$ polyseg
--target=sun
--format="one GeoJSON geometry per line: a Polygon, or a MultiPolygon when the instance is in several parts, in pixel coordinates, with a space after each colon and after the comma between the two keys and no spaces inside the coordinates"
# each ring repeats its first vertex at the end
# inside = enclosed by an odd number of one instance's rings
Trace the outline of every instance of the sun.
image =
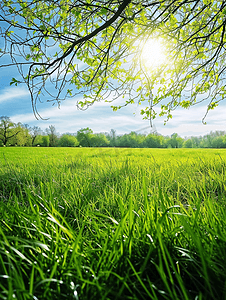
{"type": "Polygon", "coordinates": [[[147,69],[155,69],[166,63],[167,59],[166,52],[166,50],[163,43],[163,40],[159,39],[150,39],[145,42],[142,42],[140,46],[141,48],[141,52],[140,56],[142,65],[147,69]]]}

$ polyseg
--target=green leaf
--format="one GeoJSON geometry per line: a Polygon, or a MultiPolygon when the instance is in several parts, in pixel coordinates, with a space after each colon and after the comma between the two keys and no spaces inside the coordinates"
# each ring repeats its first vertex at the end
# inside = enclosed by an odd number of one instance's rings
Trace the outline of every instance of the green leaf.
{"type": "Polygon", "coordinates": [[[13,78],[12,79],[11,83],[10,81],[10,86],[14,84],[16,85],[14,86],[17,86],[19,82],[17,79],[13,78]]]}

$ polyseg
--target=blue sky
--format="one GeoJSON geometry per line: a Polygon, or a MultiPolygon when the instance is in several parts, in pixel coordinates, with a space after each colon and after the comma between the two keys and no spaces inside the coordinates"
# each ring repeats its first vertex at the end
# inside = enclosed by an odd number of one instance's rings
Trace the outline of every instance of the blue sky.
{"type": "MultiPolygon", "coordinates": [[[[44,101],[38,105],[38,109],[42,117],[49,120],[36,120],[32,111],[30,96],[26,86],[10,86],[6,84],[1,84],[0,89],[0,115],[5,115],[11,118],[12,122],[19,122],[33,126],[35,125],[41,127],[43,130],[50,125],[54,125],[59,133],[69,132],[73,133],[82,128],[89,127],[95,132],[108,132],[112,129],[115,129],[117,134],[128,133],[132,131],[136,131],[149,133],[152,129],[147,128],[149,124],[148,120],[143,120],[139,113],[141,107],[136,104],[130,105],[115,112],[112,111],[109,103],[97,103],[84,112],[77,109],[76,104],[78,98],[67,100],[61,104],[60,110],[57,105],[53,105],[44,101]],[[144,130],[140,129],[145,128],[144,130]]],[[[163,135],[170,135],[176,132],[182,137],[194,135],[193,136],[205,135],[211,131],[220,130],[226,130],[226,106],[222,101],[221,105],[209,113],[206,119],[207,125],[202,124],[202,117],[204,116],[206,107],[205,105],[198,105],[191,108],[189,110],[179,109],[173,112],[173,119],[169,121],[164,125],[164,118],[158,118],[154,120],[154,124],[158,132],[163,135]]]]}
{"type": "MultiPolygon", "coordinates": [[[[36,120],[32,111],[30,96],[26,85],[10,86],[10,82],[12,77],[18,78],[14,68],[0,68],[0,116],[9,116],[13,122],[19,122],[33,126],[40,126],[43,130],[50,125],[54,125],[58,133],[63,133],[67,132],[74,133],[83,128],[90,127],[95,133],[102,132],[110,132],[111,129],[115,129],[117,134],[121,134],[128,133],[132,131],[137,131],[141,133],[148,133],[152,131],[151,127],[146,129],[149,125],[149,121],[143,119],[139,112],[141,107],[136,104],[130,105],[115,112],[112,111],[109,103],[97,103],[84,112],[77,109],[76,105],[78,98],[67,100],[61,104],[60,110],[56,105],[52,107],[52,103],[47,103],[43,97],[43,103],[38,103],[38,110],[42,117],[49,120],[36,120]]],[[[163,135],[170,135],[176,132],[182,137],[205,135],[211,131],[220,130],[226,130],[226,104],[222,103],[215,110],[210,111],[206,119],[207,125],[202,124],[202,119],[205,113],[207,103],[198,104],[188,110],[178,109],[173,112],[173,118],[164,127],[164,117],[155,119],[154,124],[158,132],[163,135]]]]}

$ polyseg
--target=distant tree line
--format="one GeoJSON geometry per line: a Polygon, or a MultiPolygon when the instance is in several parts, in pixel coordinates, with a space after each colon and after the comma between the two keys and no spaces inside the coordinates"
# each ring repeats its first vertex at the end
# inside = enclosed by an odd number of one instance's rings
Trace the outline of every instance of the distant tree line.
{"type": "Polygon", "coordinates": [[[117,135],[115,130],[111,129],[110,133],[94,133],[89,127],[78,130],[75,134],[67,133],[58,135],[55,126],[51,125],[43,131],[40,127],[36,126],[30,127],[29,125],[20,123],[13,123],[7,116],[2,116],[0,119],[0,146],[22,146],[31,147],[35,146],[46,147],[115,147],[142,148],[218,148],[226,148],[226,131],[219,131],[211,132],[204,136],[197,137],[181,138],[176,132],[170,136],[163,136],[157,133],[147,134],[142,134],[134,132],[122,135],[117,135]]]}

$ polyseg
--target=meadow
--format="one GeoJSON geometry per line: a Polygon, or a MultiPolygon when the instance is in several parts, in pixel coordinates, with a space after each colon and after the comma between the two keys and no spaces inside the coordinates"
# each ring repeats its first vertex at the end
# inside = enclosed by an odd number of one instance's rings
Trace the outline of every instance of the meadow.
{"type": "Polygon", "coordinates": [[[226,299],[226,151],[210,149],[139,149],[95,148],[21,148],[0,148],[0,299],[36,299],[73,299],[77,300],[88,299],[96,300],[119,299],[167,299],[180,300],[226,299]]]}

